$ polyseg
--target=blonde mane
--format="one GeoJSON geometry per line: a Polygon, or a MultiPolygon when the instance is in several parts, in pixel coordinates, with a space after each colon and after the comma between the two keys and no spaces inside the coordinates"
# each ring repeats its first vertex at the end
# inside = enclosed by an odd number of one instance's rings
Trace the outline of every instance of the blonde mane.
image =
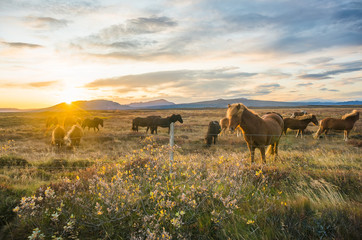
{"type": "Polygon", "coordinates": [[[258,116],[258,114],[246,107],[244,104],[240,103],[233,103],[235,104],[230,104],[229,103],[227,112],[226,117],[230,119],[231,117],[232,116],[237,115],[241,115],[241,113],[245,110],[247,110],[253,114],[257,116],[258,116]]]}
{"type": "Polygon", "coordinates": [[[346,120],[346,119],[354,117],[359,115],[359,112],[356,110],[354,110],[350,113],[346,114],[341,117],[342,120],[346,120]]]}

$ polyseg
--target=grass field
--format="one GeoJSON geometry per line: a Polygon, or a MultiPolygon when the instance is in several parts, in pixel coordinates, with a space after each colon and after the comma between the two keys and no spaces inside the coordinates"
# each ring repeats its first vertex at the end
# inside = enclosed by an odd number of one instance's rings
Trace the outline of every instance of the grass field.
{"type": "MultiPolygon", "coordinates": [[[[221,136],[216,146],[206,148],[203,141],[209,121],[218,120],[225,115],[226,109],[199,109],[195,110],[170,110],[79,112],[72,114],[81,118],[97,116],[104,119],[104,127],[98,132],[86,130],[80,146],[74,149],[65,148],[58,150],[50,145],[51,131],[45,129],[46,118],[56,114],[52,113],[0,113],[0,226],[2,239],[123,239],[323,239],[357,239],[362,235],[361,172],[362,120],[357,121],[348,142],[343,141],[343,132],[332,132],[328,138],[313,139],[311,134],[317,130],[317,126],[310,125],[304,138],[295,138],[294,130],[281,138],[279,158],[275,163],[267,157],[267,164],[262,166],[258,149],[256,153],[256,163],[250,165],[248,152],[244,139],[233,135],[221,136]],[[183,116],[184,124],[175,124],[175,160],[170,166],[167,129],[159,129],[158,136],[146,134],[143,127],[138,134],[131,131],[131,120],[137,116],[158,115],[167,116],[177,112],[183,116]]],[[[316,115],[319,120],[328,117],[340,117],[346,113],[351,112],[353,108],[308,108],[308,112],[316,115]]],[[[270,111],[278,112],[288,118],[295,109],[282,108],[278,109],[253,109],[260,115],[270,111]]],[[[61,119],[66,114],[58,114],[61,119]]]]}

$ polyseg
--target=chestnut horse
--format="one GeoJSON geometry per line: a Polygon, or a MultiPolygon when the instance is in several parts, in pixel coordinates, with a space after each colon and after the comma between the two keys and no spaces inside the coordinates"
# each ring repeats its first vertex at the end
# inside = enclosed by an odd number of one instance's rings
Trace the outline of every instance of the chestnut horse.
{"type": "Polygon", "coordinates": [[[304,132],[304,131],[310,122],[311,122],[315,125],[318,126],[318,122],[316,116],[311,114],[307,114],[309,115],[304,115],[300,117],[294,118],[284,118],[284,129],[283,131],[285,135],[288,128],[294,130],[298,130],[296,136],[297,137],[298,137],[300,133],[301,138],[304,132]]]}
{"type": "Polygon", "coordinates": [[[279,115],[275,113],[270,113],[260,117],[255,113],[250,110],[244,105],[240,103],[235,103],[237,104],[228,105],[227,114],[228,119],[229,117],[229,128],[232,132],[239,124],[242,130],[244,138],[248,146],[250,153],[250,159],[252,163],[254,160],[255,148],[259,148],[263,162],[266,163],[265,152],[265,146],[269,146],[267,153],[274,155],[274,160],[276,159],[278,152],[278,147],[279,141],[283,131],[284,125],[283,119],[279,115]]]}
{"type": "Polygon", "coordinates": [[[344,130],[344,140],[346,141],[348,140],[348,136],[353,127],[355,123],[359,118],[359,113],[357,110],[353,110],[351,113],[343,115],[341,119],[331,118],[326,118],[320,121],[319,128],[315,135],[316,140],[323,133],[323,131],[326,135],[330,129],[335,130],[344,130]]]}

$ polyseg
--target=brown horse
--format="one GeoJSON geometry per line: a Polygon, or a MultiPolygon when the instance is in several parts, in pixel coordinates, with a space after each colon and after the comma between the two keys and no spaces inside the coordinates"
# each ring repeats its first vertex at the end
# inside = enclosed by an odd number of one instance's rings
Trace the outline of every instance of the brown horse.
{"type": "Polygon", "coordinates": [[[302,111],[298,111],[293,113],[290,118],[294,118],[302,116],[307,114],[307,112],[303,110],[302,111]]]}
{"type": "Polygon", "coordinates": [[[236,104],[228,105],[227,114],[228,119],[229,117],[229,129],[233,131],[239,124],[241,128],[245,140],[248,146],[250,153],[250,159],[252,163],[254,160],[255,148],[259,148],[263,162],[266,163],[265,152],[265,146],[270,145],[268,149],[268,153],[273,154],[275,159],[278,153],[278,147],[279,141],[283,131],[284,125],[283,119],[277,114],[273,113],[267,114],[261,117],[260,117],[255,113],[250,110],[245,106],[242,103],[236,104]]]}
{"type": "Polygon", "coordinates": [[[140,117],[138,117],[134,119],[133,118],[132,125],[132,130],[138,132],[138,127],[147,127],[146,132],[146,134],[151,127],[151,131],[153,134],[154,128],[152,126],[154,119],[157,119],[162,117],[160,116],[148,116],[144,118],[140,117]]]}
{"type": "Polygon", "coordinates": [[[350,114],[346,114],[340,119],[330,118],[326,118],[320,121],[319,128],[315,136],[316,139],[324,132],[326,135],[330,129],[335,130],[344,130],[344,140],[346,141],[348,140],[348,136],[353,127],[355,123],[359,118],[359,113],[357,110],[353,110],[350,114]]]}
{"type": "Polygon", "coordinates": [[[315,125],[318,126],[318,122],[316,116],[311,114],[307,114],[309,115],[304,115],[300,117],[294,118],[284,118],[284,129],[283,131],[286,136],[287,129],[298,130],[296,136],[297,137],[298,137],[300,133],[301,138],[304,132],[304,131],[310,122],[311,122],[315,125]]]}

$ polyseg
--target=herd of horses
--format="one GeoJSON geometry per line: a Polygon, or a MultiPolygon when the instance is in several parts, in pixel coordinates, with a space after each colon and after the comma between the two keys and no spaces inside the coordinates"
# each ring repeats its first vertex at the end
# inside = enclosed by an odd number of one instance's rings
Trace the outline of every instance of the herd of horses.
{"type": "MultiPolygon", "coordinates": [[[[318,122],[317,117],[304,111],[294,112],[291,117],[283,118],[282,115],[276,112],[269,112],[261,117],[241,103],[229,104],[226,112],[226,116],[219,121],[210,121],[205,139],[206,146],[210,147],[212,143],[216,144],[217,137],[228,132],[241,131],[249,149],[251,162],[254,162],[255,154],[255,149],[259,149],[261,154],[262,161],[266,163],[266,152],[274,156],[274,160],[278,154],[278,147],[280,139],[284,132],[285,136],[288,129],[297,130],[296,137],[302,137],[307,126],[311,123],[319,127],[313,138],[318,139],[322,133],[327,134],[331,130],[344,130],[344,140],[347,141],[349,134],[355,123],[359,118],[359,113],[356,109],[350,113],[346,114],[339,119],[328,117],[318,122]]],[[[72,117],[65,118],[62,127],[56,117],[49,117],[46,123],[46,127],[56,126],[52,133],[52,144],[60,147],[67,141],[70,146],[78,146],[82,137],[85,128],[92,129],[99,132],[99,126],[103,126],[103,119],[97,118],[91,119],[87,118],[82,121],[72,117]],[[71,127],[67,133],[64,129],[71,127]]],[[[132,130],[138,132],[139,127],[146,127],[146,133],[150,130],[152,134],[158,134],[158,127],[167,128],[169,133],[171,123],[179,122],[183,124],[183,120],[180,114],[172,114],[171,116],[165,117],[157,116],[137,117],[132,120],[132,130]]]]}
{"type": "MultiPolygon", "coordinates": [[[[249,149],[251,162],[254,162],[255,149],[258,148],[260,150],[262,161],[266,163],[265,148],[268,147],[267,153],[274,155],[274,160],[277,156],[278,152],[278,144],[283,133],[286,134],[287,129],[298,130],[296,137],[300,134],[301,136],[308,125],[311,122],[317,126],[319,126],[319,128],[314,136],[315,139],[318,139],[322,133],[327,134],[329,130],[344,130],[344,140],[347,141],[349,134],[355,123],[359,118],[359,113],[356,109],[350,113],[346,114],[339,119],[329,117],[322,120],[318,123],[316,116],[305,112],[296,112],[289,118],[284,118],[279,114],[274,112],[270,112],[260,117],[255,113],[244,105],[240,103],[238,104],[229,104],[226,115],[226,119],[228,119],[228,127],[230,131],[234,131],[237,127],[241,128],[245,140],[249,149]]],[[[226,120],[221,118],[220,123],[225,124],[226,120]]],[[[220,130],[224,127],[225,126],[221,126],[220,130]]]]}
{"type": "Polygon", "coordinates": [[[76,118],[72,116],[66,116],[61,126],[59,118],[55,116],[53,117],[48,117],[46,123],[46,130],[50,129],[51,127],[55,127],[52,132],[51,144],[59,148],[66,144],[70,146],[70,147],[79,146],[81,139],[84,134],[84,129],[88,128],[88,130],[92,129],[98,132],[99,130],[99,126],[103,127],[103,119],[96,117],[92,119],[88,118],[81,120],[80,118],[76,118]],[[69,129],[68,133],[65,129],[69,129]]]}
{"type": "Polygon", "coordinates": [[[183,120],[180,114],[172,114],[171,116],[163,118],[160,116],[149,116],[142,118],[143,117],[138,117],[132,120],[132,130],[138,132],[140,126],[141,127],[146,127],[146,134],[150,128],[151,134],[157,134],[158,132],[158,127],[167,128],[168,128],[168,134],[170,131],[170,127],[171,123],[174,123],[178,121],[178,122],[183,123],[183,120]]]}

